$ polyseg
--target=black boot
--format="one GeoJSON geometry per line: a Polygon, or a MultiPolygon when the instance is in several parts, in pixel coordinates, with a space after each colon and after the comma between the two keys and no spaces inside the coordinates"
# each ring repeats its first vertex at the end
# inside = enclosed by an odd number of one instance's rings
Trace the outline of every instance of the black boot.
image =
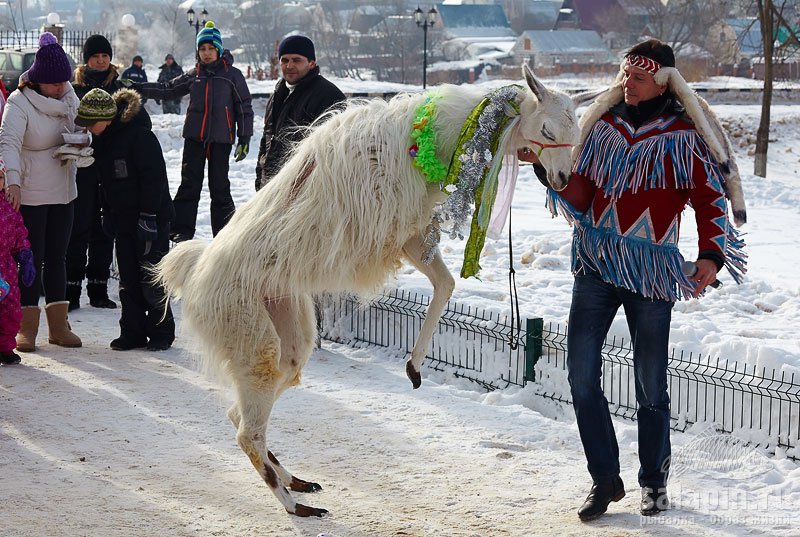
{"type": "Polygon", "coordinates": [[[21,357],[12,350],[7,352],[0,353],[0,364],[5,365],[12,365],[17,364],[21,362],[21,357]]]}
{"type": "Polygon", "coordinates": [[[89,297],[90,305],[97,308],[115,309],[117,305],[115,302],[109,299],[107,291],[107,280],[90,280],[87,286],[87,293],[89,297]]]}
{"type": "Polygon", "coordinates": [[[68,281],[66,287],[66,292],[65,299],[69,301],[68,311],[72,311],[76,309],[80,308],[80,298],[82,290],[82,282],[78,282],[68,281]]]}
{"type": "Polygon", "coordinates": [[[610,502],[616,502],[622,499],[625,495],[624,485],[620,477],[617,476],[612,479],[604,481],[595,481],[584,503],[578,511],[579,518],[583,521],[588,521],[596,518],[605,513],[610,502]]]}
{"type": "Polygon", "coordinates": [[[643,516],[652,516],[657,515],[669,508],[669,501],[665,487],[656,488],[646,487],[642,487],[642,497],[640,511],[643,516]]]}
{"type": "Polygon", "coordinates": [[[119,337],[111,341],[110,346],[111,350],[124,351],[131,350],[139,348],[143,348],[147,346],[147,342],[146,338],[138,339],[132,338],[125,335],[120,335],[119,337]]]}

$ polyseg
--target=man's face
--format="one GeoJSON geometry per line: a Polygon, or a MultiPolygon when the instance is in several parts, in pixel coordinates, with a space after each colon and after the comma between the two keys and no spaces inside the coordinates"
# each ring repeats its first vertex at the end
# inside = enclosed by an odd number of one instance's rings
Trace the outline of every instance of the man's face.
{"type": "Polygon", "coordinates": [[[173,58],[169,57],[171,58],[165,58],[167,59],[165,61],[166,65],[171,66],[174,62],[173,58]]]}
{"type": "Polygon", "coordinates": [[[625,103],[632,106],[637,106],[642,102],[652,99],[661,94],[666,90],[666,86],[656,84],[653,75],[639,68],[626,65],[624,68],[623,86],[625,103]]]}
{"type": "Polygon", "coordinates": [[[139,60],[137,60],[132,63],[138,68],[142,68],[143,62],[139,60]]]}
{"type": "Polygon", "coordinates": [[[206,64],[212,63],[217,60],[219,56],[219,52],[213,44],[209,43],[202,43],[198,49],[198,55],[201,63],[206,64]]]}
{"type": "Polygon", "coordinates": [[[315,61],[310,61],[304,56],[297,54],[285,54],[280,57],[281,72],[284,79],[288,84],[295,84],[312,70],[316,65],[315,61]]]}
{"type": "Polygon", "coordinates": [[[104,71],[108,70],[110,63],[110,56],[105,53],[97,53],[88,58],[86,64],[92,69],[99,71],[104,71]]]}

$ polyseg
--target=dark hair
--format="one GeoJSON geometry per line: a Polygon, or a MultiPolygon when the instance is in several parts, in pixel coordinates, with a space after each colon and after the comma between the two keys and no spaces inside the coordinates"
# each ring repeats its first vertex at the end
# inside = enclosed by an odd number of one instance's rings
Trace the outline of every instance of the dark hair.
{"type": "Polygon", "coordinates": [[[41,87],[39,83],[31,81],[27,79],[23,79],[18,85],[17,89],[21,90],[26,87],[28,87],[40,94],[41,94],[41,87]]]}
{"type": "Polygon", "coordinates": [[[629,57],[633,55],[640,55],[651,59],[666,67],[675,67],[675,57],[672,48],[667,44],[657,39],[650,39],[635,45],[625,53],[625,58],[629,57]]]}

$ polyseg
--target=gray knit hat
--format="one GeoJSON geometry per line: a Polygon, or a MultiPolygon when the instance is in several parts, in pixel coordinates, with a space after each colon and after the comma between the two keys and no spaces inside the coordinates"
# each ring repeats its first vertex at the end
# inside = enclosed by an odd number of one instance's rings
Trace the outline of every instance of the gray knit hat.
{"type": "Polygon", "coordinates": [[[76,125],[87,127],[98,121],[104,121],[113,120],[117,114],[117,104],[109,93],[99,88],[94,88],[84,95],[80,101],[75,122],[76,125]]]}

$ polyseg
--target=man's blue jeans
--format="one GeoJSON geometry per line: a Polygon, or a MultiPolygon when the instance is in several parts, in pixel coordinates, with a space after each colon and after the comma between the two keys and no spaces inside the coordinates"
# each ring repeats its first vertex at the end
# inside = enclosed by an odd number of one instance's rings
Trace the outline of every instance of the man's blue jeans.
{"type": "Polygon", "coordinates": [[[619,450],[607,402],[600,383],[602,368],[601,350],[608,331],[619,307],[623,306],[632,339],[636,396],[638,405],[639,483],[641,487],[651,487],[655,490],[666,485],[670,456],[670,411],[667,384],[668,341],[673,302],[648,298],[605,282],[594,274],[575,276],[568,328],[568,376],[579,430],[588,464],[589,472],[595,481],[605,481],[620,474],[619,450]]]}

